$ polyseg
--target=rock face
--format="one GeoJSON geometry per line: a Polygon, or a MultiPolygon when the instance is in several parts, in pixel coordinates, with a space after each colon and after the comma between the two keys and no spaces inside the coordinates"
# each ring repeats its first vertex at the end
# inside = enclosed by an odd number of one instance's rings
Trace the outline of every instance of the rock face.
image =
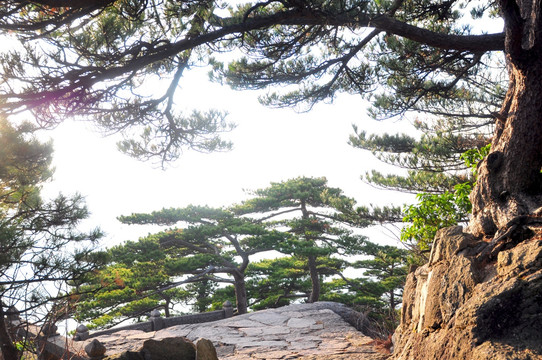
{"type": "Polygon", "coordinates": [[[217,360],[216,352],[211,342],[202,339],[198,340],[198,345],[201,341],[205,348],[200,355],[197,354],[196,346],[189,340],[183,337],[167,338],[159,340],[149,339],[144,341],[141,347],[135,351],[128,350],[114,355],[109,356],[104,360],[217,360]]]}
{"type": "Polygon", "coordinates": [[[196,360],[213,360],[218,358],[216,350],[213,344],[210,340],[201,338],[199,339],[198,339],[195,345],[196,347],[196,360]]]}
{"type": "Polygon", "coordinates": [[[106,350],[105,346],[100,342],[96,339],[95,339],[90,342],[90,343],[86,345],[84,349],[87,354],[90,358],[99,358],[103,356],[105,354],[106,350]]]}
{"type": "MultiPolygon", "coordinates": [[[[95,338],[105,345],[107,360],[168,360],[167,354],[177,354],[181,352],[170,348],[162,357],[160,350],[170,346],[166,342],[184,338],[196,343],[196,360],[210,360],[217,356],[220,360],[289,359],[318,360],[381,360],[387,357],[373,348],[372,339],[356,329],[371,329],[365,317],[349,309],[344,305],[331,302],[319,302],[311,304],[297,304],[245,314],[222,320],[208,323],[179,325],[152,332],[134,331],[121,331],[95,338]],[[201,338],[209,340],[197,340],[201,338]]],[[[90,339],[83,342],[75,342],[75,346],[84,346],[92,341],[90,339]]],[[[174,360],[185,359],[178,356],[174,360]]]]}
{"type": "Polygon", "coordinates": [[[483,250],[490,248],[487,243],[462,232],[461,226],[441,230],[436,236],[429,262],[408,275],[403,297],[403,307],[401,323],[394,336],[394,350],[393,359],[399,360],[422,359],[471,359],[475,360],[518,359],[542,359],[542,239],[536,235],[526,240],[506,245],[508,249],[492,253],[483,250]]]}

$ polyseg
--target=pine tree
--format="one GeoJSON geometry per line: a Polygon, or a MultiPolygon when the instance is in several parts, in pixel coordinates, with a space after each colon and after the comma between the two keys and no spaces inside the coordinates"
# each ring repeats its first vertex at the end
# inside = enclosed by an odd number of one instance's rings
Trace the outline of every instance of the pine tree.
{"type": "Polygon", "coordinates": [[[100,253],[91,253],[94,244],[101,236],[101,232],[97,230],[86,233],[78,232],[75,227],[89,215],[80,195],[69,197],[61,195],[51,200],[42,199],[40,192],[41,185],[51,177],[52,143],[41,143],[34,135],[36,129],[27,123],[13,125],[4,118],[0,118],[0,142],[2,146],[0,156],[0,347],[4,360],[15,360],[19,358],[18,350],[15,346],[7,318],[20,316],[31,322],[41,325],[45,323],[52,324],[70,312],[67,303],[66,287],[68,283],[76,283],[88,272],[93,270],[101,259],[100,253]]]}
{"type": "Polygon", "coordinates": [[[176,254],[169,253],[160,247],[159,240],[155,237],[150,236],[136,241],[129,241],[123,244],[115,246],[107,250],[107,265],[97,271],[87,274],[78,285],[78,292],[82,294],[73,298],[75,311],[74,318],[79,322],[89,322],[87,326],[91,328],[102,328],[114,326],[124,321],[128,320],[145,318],[154,309],[164,309],[165,316],[169,317],[175,304],[185,302],[191,295],[188,291],[178,287],[169,288],[177,274],[169,270],[170,264],[174,261],[176,254]]]}
{"type": "Polygon", "coordinates": [[[220,283],[232,284],[235,289],[237,312],[241,314],[246,313],[248,308],[245,275],[251,257],[257,254],[273,250],[281,245],[289,235],[275,230],[269,230],[261,224],[254,222],[249,219],[238,216],[226,209],[215,209],[207,207],[190,206],[182,209],[165,209],[148,214],[136,214],[118,217],[123,223],[136,224],[148,224],[173,225],[179,223],[187,225],[182,227],[168,230],[153,235],[163,248],[167,249],[175,254],[174,258],[168,265],[168,270],[177,276],[184,275],[193,275],[192,281],[204,281],[208,280],[220,283]],[[219,276],[227,273],[227,277],[219,276]]]}
{"type": "Polygon", "coordinates": [[[142,136],[122,143],[123,150],[141,158],[156,156],[165,161],[176,158],[183,146],[209,151],[229,148],[217,134],[230,128],[221,112],[182,114],[173,108],[175,91],[184,72],[194,65],[214,64],[213,78],[239,89],[260,89],[279,85],[261,100],[271,106],[297,106],[308,110],[318,101],[332,100],[338,92],[367,95],[378,108],[385,109],[384,114],[423,110],[435,114],[469,115],[473,113],[496,119],[491,152],[480,168],[479,180],[472,193],[473,213],[470,229],[475,235],[492,235],[515,217],[535,211],[540,203],[539,174],[542,162],[539,156],[542,127],[538,122],[539,92],[539,22],[535,21],[538,2],[512,1],[482,2],[476,5],[455,1],[319,1],[303,2],[275,1],[242,5],[225,11],[213,1],[167,2],[160,5],[143,1],[128,2],[92,1],[85,7],[78,0],[71,5],[64,0],[35,1],[31,4],[17,0],[10,0],[5,5],[0,28],[12,30],[26,42],[1,58],[4,66],[1,108],[8,112],[32,110],[40,124],[52,126],[68,116],[91,117],[106,130],[117,131],[139,127],[142,136]],[[472,91],[485,85],[485,72],[495,63],[490,53],[504,52],[509,83],[500,111],[493,112],[495,94],[502,97],[504,90],[489,82],[486,91],[472,91]],[[488,25],[498,16],[504,20],[504,32],[492,34],[481,33],[464,24],[480,18],[488,25]],[[150,75],[171,80],[161,94],[148,94],[142,81],[150,75]],[[214,56],[202,50],[206,47],[242,55],[235,58],[214,56]],[[476,107],[470,108],[472,98],[476,107]]]}
{"type": "Polygon", "coordinates": [[[287,305],[299,299],[308,298],[311,291],[311,283],[309,275],[307,260],[293,256],[283,256],[273,259],[266,259],[250,264],[247,270],[247,290],[251,307],[254,311],[269,308],[275,308],[287,305]]]}
{"type": "Polygon", "coordinates": [[[310,178],[302,177],[277,183],[271,183],[270,187],[254,191],[254,196],[233,209],[238,214],[247,215],[260,221],[270,222],[275,229],[289,233],[294,236],[279,251],[283,253],[306,259],[312,286],[307,302],[317,302],[320,296],[321,278],[327,273],[341,272],[341,268],[331,263],[327,264],[324,260],[336,255],[355,255],[359,253],[360,243],[364,240],[363,236],[353,234],[352,230],[344,226],[344,219],[339,216],[341,209],[354,209],[354,201],[342,194],[341,189],[329,187],[325,178],[310,178]]]}

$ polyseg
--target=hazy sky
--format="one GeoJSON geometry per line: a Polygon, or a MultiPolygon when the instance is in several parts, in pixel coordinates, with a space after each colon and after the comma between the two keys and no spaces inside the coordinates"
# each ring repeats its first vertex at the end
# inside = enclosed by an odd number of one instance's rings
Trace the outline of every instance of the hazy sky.
{"type": "MultiPolygon", "coordinates": [[[[255,189],[268,186],[271,181],[276,182],[300,176],[326,176],[330,185],[343,189],[346,195],[353,197],[362,205],[373,203],[382,205],[412,201],[413,196],[378,190],[360,181],[360,175],[374,168],[388,173],[400,171],[377,161],[370,153],[355,149],[347,144],[354,123],[369,132],[413,132],[412,128],[407,121],[376,122],[366,115],[366,105],[359,96],[340,96],[332,105],[318,104],[311,112],[299,114],[290,109],[269,109],[258,104],[256,92],[235,92],[224,86],[208,83],[205,69],[191,69],[182,80],[183,87],[178,93],[177,106],[189,113],[193,108],[202,110],[213,108],[229,111],[229,120],[239,124],[227,137],[234,141],[234,149],[226,153],[203,154],[188,151],[165,171],[150,163],[142,163],[117,152],[114,137],[103,138],[93,130],[91,124],[67,122],[50,133],[55,142],[55,181],[45,187],[45,194],[51,196],[60,192],[67,194],[77,192],[85,196],[92,216],[84,226],[99,226],[108,234],[102,243],[106,246],[146,235],[149,230],[138,226],[125,226],[116,221],[116,217],[134,212],[148,212],[166,207],[181,207],[191,204],[217,206],[226,206],[247,198],[244,189],[255,189]]],[[[466,16],[465,22],[482,32],[497,32],[502,30],[502,19],[486,19],[474,22],[466,16]]],[[[156,87],[158,93],[163,92],[164,87],[156,87]]],[[[382,236],[377,231],[375,237],[382,236]]]]}
{"type": "Polygon", "coordinates": [[[85,227],[99,226],[108,234],[102,243],[107,246],[146,235],[151,229],[133,225],[129,226],[120,224],[115,217],[136,212],[149,212],[166,207],[182,207],[190,204],[216,206],[227,206],[247,198],[244,189],[264,188],[271,182],[277,182],[300,176],[327,177],[330,186],[338,187],[361,204],[380,204],[401,203],[408,198],[400,194],[380,191],[360,181],[360,175],[371,169],[396,171],[375,159],[370,153],[353,148],[347,144],[354,123],[370,132],[382,132],[409,131],[409,123],[393,121],[377,122],[366,116],[366,106],[359,97],[341,96],[331,105],[319,104],[309,113],[297,113],[290,109],[271,109],[258,104],[256,92],[235,92],[226,87],[207,82],[204,72],[195,72],[186,78],[176,104],[185,110],[215,108],[229,111],[228,119],[238,124],[237,128],[225,136],[234,142],[233,151],[209,154],[187,151],[164,171],[156,164],[134,160],[116,150],[116,137],[101,137],[93,128],[91,123],[76,123],[69,121],[48,134],[54,139],[55,180],[43,189],[49,197],[60,192],[67,194],[78,192],[85,196],[92,217],[85,223],[85,227]]]}

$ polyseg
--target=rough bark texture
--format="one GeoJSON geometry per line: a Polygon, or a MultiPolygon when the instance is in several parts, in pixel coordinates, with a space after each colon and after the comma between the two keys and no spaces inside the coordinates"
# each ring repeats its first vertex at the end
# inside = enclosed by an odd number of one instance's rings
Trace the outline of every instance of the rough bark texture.
{"type": "Polygon", "coordinates": [[[463,232],[461,226],[441,230],[435,239],[429,262],[408,275],[403,298],[403,309],[401,323],[394,336],[394,360],[432,359],[436,360],[457,359],[472,360],[517,359],[542,359],[542,343],[540,339],[542,331],[542,229],[536,229],[534,236],[527,240],[508,243],[510,248],[491,254],[484,251],[489,244],[463,232]]]}
{"type": "Polygon", "coordinates": [[[542,351],[542,181],[540,173],[542,166],[542,68],[540,64],[542,52],[541,0],[499,0],[498,4],[505,21],[505,51],[510,81],[508,91],[497,121],[490,154],[480,163],[478,181],[471,195],[473,216],[466,235],[459,227],[441,230],[434,241],[429,263],[419,268],[408,276],[403,298],[403,311],[401,323],[394,336],[394,360],[429,359],[503,359],[542,359],[542,351]]]}
{"type": "Polygon", "coordinates": [[[248,309],[247,304],[247,298],[246,285],[244,277],[244,274],[240,273],[235,273],[234,271],[233,275],[235,283],[234,285],[235,287],[236,300],[237,310],[238,314],[243,314],[247,313],[248,309]]]}
{"type": "Polygon", "coordinates": [[[501,0],[499,4],[505,21],[505,49],[510,81],[507,95],[500,112],[497,116],[497,124],[490,154],[480,165],[478,182],[471,196],[473,207],[473,217],[468,230],[475,235],[493,235],[500,229],[505,229],[510,221],[518,216],[534,213],[542,204],[542,184],[540,172],[542,165],[542,118],[542,67],[540,63],[542,52],[542,34],[540,1],[513,1],[501,0]]]}
{"type": "Polygon", "coordinates": [[[308,302],[311,303],[317,302],[319,300],[320,292],[320,281],[317,267],[316,256],[312,255],[308,255],[308,264],[310,275],[312,287],[311,288],[311,293],[308,299],[308,302]]]}

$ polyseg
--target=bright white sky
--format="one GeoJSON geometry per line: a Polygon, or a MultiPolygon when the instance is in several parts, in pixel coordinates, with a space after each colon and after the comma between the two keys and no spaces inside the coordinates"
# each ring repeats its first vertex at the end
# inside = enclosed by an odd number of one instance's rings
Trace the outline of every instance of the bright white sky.
{"type": "MultiPolygon", "coordinates": [[[[50,133],[55,143],[55,181],[44,188],[44,194],[51,197],[60,192],[67,194],[78,192],[86,197],[92,217],[85,223],[85,227],[100,227],[108,234],[103,241],[105,247],[127,240],[135,240],[153,230],[146,227],[121,225],[115,217],[136,212],[149,212],[166,207],[183,207],[190,204],[217,206],[227,206],[247,198],[244,189],[264,188],[271,182],[277,182],[300,176],[327,177],[330,186],[339,187],[349,196],[354,197],[360,205],[374,204],[385,205],[392,203],[401,204],[412,200],[414,196],[378,190],[362,182],[359,176],[372,169],[390,172],[399,171],[376,160],[370,153],[353,148],[347,144],[354,123],[371,133],[414,131],[407,121],[376,122],[366,115],[366,104],[358,97],[342,95],[331,105],[319,104],[309,113],[299,114],[290,109],[270,109],[258,104],[256,92],[235,92],[226,87],[208,82],[206,72],[190,70],[182,81],[184,85],[177,105],[188,113],[194,108],[202,110],[213,108],[229,111],[229,120],[239,125],[228,137],[234,142],[234,149],[226,153],[203,154],[188,151],[165,171],[154,164],[140,162],[118,152],[115,143],[119,138],[104,138],[92,129],[92,124],[67,122],[50,133]]],[[[483,31],[496,32],[502,30],[502,20],[482,20],[483,31]]],[[[383,241],[387,238],[378,232],[371,232],[373,241],[383,241]]],[[[164,88],[156,88],[161,93],[164,88]]]]}
{"type": "MultiPolygon", "coordinates": [[[[44,195],[52,197],[60,192],[67,194],[78,192],[85,196],[92,215],[83,227],[100,227],[107,233],[102,243],[106,247],[147,235],[153,228],[121,224],[115,217],[135,212],[149,212],[166,207],[183,207],[190,204],[216,206],[227,206],[247,198],[244,189],[256,189],[266,187],[272,182],[277,182],[300,176],[326,177],[330,186],[339,187],[349,196],[354,197],[360,205],[401,203],[413,197],[378,190],[360,181],[360,175],[371,169],[398,171],[378,161],[368,152],[353,148],[347,144],[354,123],[370,132],[413,131],[407,122],[377,122],[366,116],[366,106],[359,97],[341,96],[331,105],[319,104],[311,112],[299,114],[290,109],[271,109],[258,104],[256,92],[235,92],[226,87],[208,82],[204,72],[198,71],[190,74],[184,81],[178,105],[188,112],[194,108],[202,109],[215,108],[229,111],[229,120],[238,124],[237,128],[226,136],[234,142],[234,149],[230,152],[206,154],[188,151],[165,171],[155,164],[137,161],[117,151],[115,137],[103,137],[93,129],[92,124],[67,121],[49,134],[54,140],[55,153],[54,158],[55,174],[53,182],[45,186],[44,195]]],[[[372,236],[373,241],[390,241],[381,233],[372,236]]]]}

